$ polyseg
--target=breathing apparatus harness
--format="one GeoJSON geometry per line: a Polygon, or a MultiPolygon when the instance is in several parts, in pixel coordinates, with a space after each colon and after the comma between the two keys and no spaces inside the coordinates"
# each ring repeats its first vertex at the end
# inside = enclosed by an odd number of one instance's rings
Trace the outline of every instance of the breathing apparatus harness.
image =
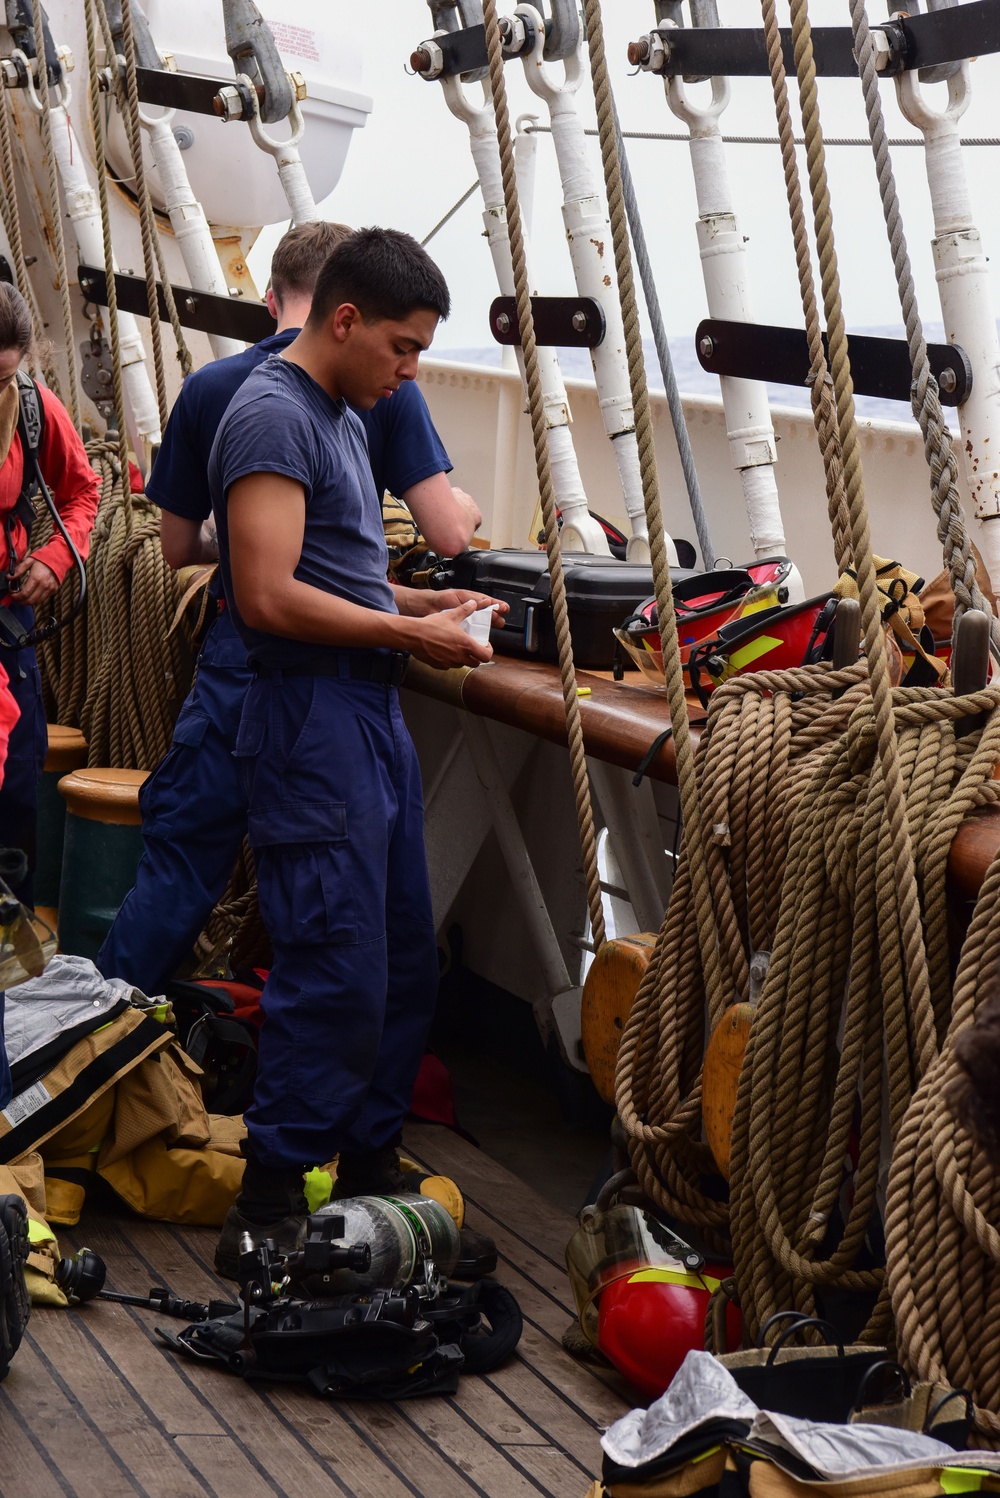
{"type": "MultiPolygon", "coordinates": [[[[146,1297],[105,1290],[106,1267],[100,1256],[85,1248],[59,1264],[55,1279],[74,1305],[97,1299],[140,1307],[192,1323],[176,1334],[158,1325],[156,1334],[173,1350],[199,1361],[217,1363],[240,1377],[306,1381],[321,1396],[396,1400],[422,1394],[455,1392],[460,1373],[485,1374],[499,1366],[514,1350],[523,1329],[522,1313],[510,1291],[490,1278],[459,1284],[449,1281],[434,1263],[434,1237],[415,1214],[410,1214],[416,1252],[413,1272],[377,1274],[370,1242],[359,1240],[340,1211],[324,1210],[310,1217],[296,1247],[282,1250],[270,1239],[256,1245],[248,1234],[243,1239],[238,1265],[239,1301],[192,1302],[180,1299],[163,1287],[153,1287],[146,1297]]],[[[350,1211],[351,1199],[337,1204],[350,1211]]]]}
{"type": "Polygon", "coordinates": [[[69,549],[80,579],[80,595],[69,612],[61,621],[54,617],[27,631],[8,605],[0,605],[0,650],[20,650],[34,646],[52,637],[70,623],[80,612],[86,600],[87,584],[85,565],[65,525],[49,490],[41,469],[39,457],[45,430],[44,409],[37,384],[26,372],[19,370],[16,377],[19,400],[17,431],[21,443],[23,462],[22,488],[14,505],[2,519],[7,548],[6,592],[17,595],[23,580],[13,576],[20,559],[14,543],[14,526],[19,519],[25,530],[27,541],[25,555],[30,548],[31,533],[36,516],[31,499],[36,489],[42,496],[62,537],[69,549]]]}

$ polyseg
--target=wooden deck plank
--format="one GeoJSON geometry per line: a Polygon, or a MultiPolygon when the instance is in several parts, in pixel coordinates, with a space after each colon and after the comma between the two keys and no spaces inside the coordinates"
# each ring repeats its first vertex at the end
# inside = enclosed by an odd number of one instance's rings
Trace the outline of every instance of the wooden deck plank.
{"type": "Polygon", "coordinates": [[[582,1475],[563,1453],[550,1446],[518,1446],[516,1450],[520,1461],[544,1493],[556,1495],[560,1498],[584,1498],[601,1468],[599,1453],[595,1472],[588,1476],[582,1475]]]}
{"type": "Polygon", "coordinates": [[[583,1473],[590,1473],[599,1451],[599,1438],[595,1427],[555,1399],[524,1365],[515,1361],[507,1365],[495,1375],[483,1378],[471,1377],[463,1380],[454,1402],[495,1443],[506,1446],[549,1445],[560,1450],[583,1473]],[[526,1383],[536,1398],[534,1408],[525,1394],[526,1383]],[[510,1387],[522,1396],[517,1402],[507,1393],[510,1387]]]}
{"type": "Polygon", "coordinates": [[[203,1476],[213,1498],[294,1498],[294,1490],[283,1487],[270,1480],[254,1467],[234,1440],[226,1436],[182,1435],[177,1438],[177,1444],[203,1476]]]}
{"type": "Polygon", "coordinates": [[[36,1347],[58,1371],[68,1395],[79,1409],[85,1409],[139,1489],[151,1498],[204,1498],[208,1490],[188,1467],[161,1426],[155,1408],[136,1395],[116,1366],[113,1355],[83,1322],[83,1313],[50,1309],[32,1317],[31,1328],[36,1347]]]}
{"type": "MultiPolygon", "coordinates": [[[[453,1399],[439,1397],[397,1405],[384,1405],[368,1409],[357,1407],[358,1416],[369,1420],[386,1434],[391,1426],[402,1450],[411,1449],[419,1442],[468,1480],[473,1489],[484,1498],[532,1498],[540,1490],[531,1478],[520,1469],[513,1447],[508,1455],[460,1409],[453,1399]]],[[[432,1488],[423,1491],[437,1492],[432,1488]]]]}
{"type": "MultiPolygon", "coordinates": [[[[433,1169],[455,1175],[466,1191],[470,1220],[495,1236],[501,1258],[497,1277],[512,1289],[525,1315],[524,1337],[513,1358],[493,1375],[463,1379],[456,1395],[393,1403],[321,1402],[305,1386],[243,1382],[222,1369],[173,1356],[156,1339],[157,1313],[100,1302],[68,1312],[39,1310],[0,1399],[0,1431],[12,1456],[22,1453],[27,1491],[75,1498],[349,1498],[582,1498],[600,1464],[599,1430],[630,1406],[603,1375],[567,1357],[559,1340],[573,1312],[562,1252],[575,1223],[486,1156],[449,1131],[416,1127],[407,1138],[410,1149],[433,1169]]],[[[215,1230],[183,1228],[92,1211],[69,1241],[85,1242],[107,1260],[109,1288],[141,1295],[158,1283],[191,1300],[234,1297],[234,1287],[214,1274],[215,1230]]],[[[8,1464],[0,1441],[0,1498],[8,1464]]]]}
{"type": "MultiPolygon", "coordinates": [[[[268,1492],[284,1493],[286,1488],[298,1498],[338,1498],[346,1491],[303,1435],[272,1407],[263,1385],[243,1383],[221,1367],[192,1364],[154,1342],[156,1315],[138,1310],[133,1314],[155,1357],[159,1356],[166,1371],[186,1387],[191,1398],[204,1400],[214,1419],[217,1433],[243,1449],[268,1492]]],[[[222,1282],[205,1268],[196,1254],[188,1254],[175,1230],[155,1223],[129,1223],[135,1247],[129,1264],[117,1261],[120,1282],[114,1286],[128,1293],[144,1293],[158,1277],[167,1280],[174,1292],[193,1299],[218,1298],[222,1282]],[[169,1275],[158,1275],[161,1265],[169,1267],[169,1275]]],[[[113,1239],[117,1229],[99,1225],[97,1218],[87,1233],[99,1252],[106,1233],[113,1239]]],[[[310,1395],[313,1406],[320,1402],[310,1395]]]]}
{"type": "Polygon", "coordinates": [[[83,1498],[62,1474],[45,1449],[38,1435],[24,1418],[17,1399],[15,1382],[13,1395],[0,1385],[0,1498],[24,1498],[24,1494],[43,1495],[61,1495],[65,1498],[83,1498]]]}
{"type": "Polygon", "coordinates": [[[442,1401],[439,1397],[429,1397],[400,1404],[353,1402],[343,1407],[356,1429],[366,1435],[376,1447],[390,1452],[397,1467],[412,1482],[415,1493],[430,1498],[469,1498],[474,1494],[481,1498],[493,1498],[494,1490],[480,1486],[472,1463],[439,1446],[430,1433],[431,1413],[442,1401]]]}
{"type": "Polygon", "coordinates": [[[35,1322],[33,1318],[4,1386],[5,1396],[15,1403],[21,1417],[43,1445],[53,1464],[64,1476],[78,1498],[132,1498],[143,1491],[125,1472],[117,1455],[96,1427],[88,1409],[80,1410],[68,1398],[35,1345],[33,1333],[35,1322]]]}
{"type": "MultiPolygon", "coordinates": [[[[365,1430],[357,1425],[352,1413],[353,1406],[321,1402],[310,1392],[287,1385],[275,1385],[266,1393],[269,1404],[303,1432],[313,1450],[344,1483],[347,1491],[359,1498],[409,1498],[420,1493],[408,1473],[406,1455],[380,1451],[365,1430]]],[[[467,1484],[461,1483],[449,1490],[467,1498],[471,1490],[467,1484]]]]}

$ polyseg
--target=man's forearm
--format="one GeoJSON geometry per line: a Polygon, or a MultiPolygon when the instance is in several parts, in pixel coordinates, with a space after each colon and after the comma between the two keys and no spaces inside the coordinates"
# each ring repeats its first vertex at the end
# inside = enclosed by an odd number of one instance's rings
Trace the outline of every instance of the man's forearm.
{"type": "Polygon", "coordinates": [[[238,580],[234,578],[235,603],[244,622],[253,629],[298,641],[335,647],[410,649],[415,637],[414,621],[397,614],[360,606],[294,579],[272,588],[263,596],[243,596],[238,580]]]}

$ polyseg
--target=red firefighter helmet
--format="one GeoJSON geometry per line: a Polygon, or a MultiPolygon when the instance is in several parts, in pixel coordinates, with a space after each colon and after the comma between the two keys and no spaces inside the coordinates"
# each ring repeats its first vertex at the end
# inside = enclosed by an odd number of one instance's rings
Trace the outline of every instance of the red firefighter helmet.
{"type": "MultiPolygon", "coordinates": [[[[679,1238],[649,1210],[619,1204],[606,1210],[588,1209],[567,1248],[567,1267],[583,1333],[641,1393],[655,1398],[667,1388],[688,1351],[704,1346],[704,1327],[710,1294],[733,1272],[730,1267],[706,1263],[702,1254],[679,1238]]],[[[727,1345],[733,1351],[741,1344],[742,1324],[737,1306],[727,1306],[727,1345]]]]}
{"type": "MultiPolygon", "coordinates": [[[[715,636],[722,626],[743,615],[787,604],[793,567],[788,558],[776,557],[737,567],[723,568],[685,579],[674,586],[673,595],[682,665],[687,666],[691,652],[702,640],[715,636]]],[[[664,673],[656,597],[645,601],[631,618],[614,632],[628,655],[645,675],[657,685],[663,686],[664,673]]]]}
{"type": "Polygon", "coordinates": [[[779,671],[817,662],[829,653],[827,649],[839,600],[833,594],[824,594],[798,604],[765,609],[743,615],[722,626],[714,638],[703,639],[690,653],[688,668],[692,687],[705,704],[711,689],[734,675],[757,671],[779,671]]]}

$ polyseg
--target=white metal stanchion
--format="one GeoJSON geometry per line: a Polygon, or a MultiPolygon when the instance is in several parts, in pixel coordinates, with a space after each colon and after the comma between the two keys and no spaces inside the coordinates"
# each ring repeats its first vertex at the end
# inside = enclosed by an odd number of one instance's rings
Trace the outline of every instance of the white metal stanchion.
{"type": "MultiPolygon", "coordinates": [[[[576,94],[585,75],[584,39],[577,51],[564,61],[564,76],[559,80],[552,66],[544,62],[545,35],[534,6],[522,5],[513,14],[530,26],[535,45],[521,56],[529,87],[548,107],[564,198],[562,211],[578,294],[596,301],[604,313],[606,332],[600,344],[590,350],[604,427],[612,444],[632,534],[627,553],[630,560],[649,562],[649,548],[623,324],[613,260],[611,229],[606,202],[591,168],[586,137],[576,104],[576,94]]],[[[666,538],[670,564],[678,565],[672,539],[666,538]]]]}
{"type": "MultiPolygon", "coordinates": [[[[679,77],[666,80],[666,95],[671,111],[689,127],[691,156],[698,206],[697,233],[709,314],[714,319],[753,322],[744,237],[734,211],[719,120],[731,97],[727,78],[712,78],[712,100],[706,107],[693,106],[679,77]]],[[[785,541],[774,468],[778,456],[765,387],[760,382],[721,375],[720,386],[726,416],[731,458],[740,479],[756,558],[784,553],[785,541]]]]}
{"type": "MultiPolygon", "coordinates": [[[[550,459],[554,488],[563,523],[562,548],[607,555],[610,550],[602,528],[590,514],[571,434],[569,401],[554,349],[539,345],[538,362],[548,428],[550,459]]],[[[487,89],[483,86],[484,103],[476,105],[457,76],[443,76],[440,80],[448,108],[468,127],[471,147],[483,197],[485,230],[501,295],[513,296],[515,292],[495,120],[487,89]]],[[[526,240],[532,294],[537,290],[530,268],[530,250],[526,240]]]]}
{"type": "MultiPolygon", "coordinates": [[[[69,112],[71,91],[64,77],[57,86],[58,102],[50,102],[53,150],[80,261],[96,266],[104,266],[104,248],[99,199],[87,175],[84,153],[72,127],[69,112]]],[[[138,436],[147,447],[158,443],[161,437],[158,406],[145,364],[146,354],[135,316],[120,311],[118,318],[124,390],[138,436]]],[[[16,50],[11,56],[22,59],[28,81],[23,93],[29,108],[40,115],[43,107],[34,86],[31,60],[16,50]]]]}
{"type": "Polygon", "coordinates": [[[968,61],[948,81],[948,105],[937,111],[926,102],[916,72],[905,72],[895,80],[902,114],[923,133],[926,169],[935,229],[932,246],[946,339],[962,347],[972,364],[973,380],[970,394],[958,409],[965,475],[976,516],[983,522],[978,542],[995,593],[1000,592],[1000,347],[991,292],[989,266],[973,216],[960,138],[960,124],[971,99],[968,61]]]}

